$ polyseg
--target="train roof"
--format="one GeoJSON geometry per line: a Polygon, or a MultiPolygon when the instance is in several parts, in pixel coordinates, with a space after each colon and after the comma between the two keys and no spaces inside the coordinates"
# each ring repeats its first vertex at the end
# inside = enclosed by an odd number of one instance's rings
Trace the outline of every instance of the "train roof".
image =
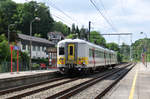
{"type": "Polygon", "coordinates": [[[92,43],[81,39],[65,39],[60,41],[59,40],[58,45],[62,43],[71,42],[75,43],[75,42],[88,44],[89,45],[94,46],[98,48],[100,48],[106,51],[110,51],[111,53],[115,53],[115,51],[111,50],[108,49],[98,45],[92,43]]]}
{"type": "Polygon", "coordinates": [[[68,42],[77,42],[82,43],[86,43],[86,41],[79,39],[65,39],[60,41],[59,40],[58,44],[68,42]]]}

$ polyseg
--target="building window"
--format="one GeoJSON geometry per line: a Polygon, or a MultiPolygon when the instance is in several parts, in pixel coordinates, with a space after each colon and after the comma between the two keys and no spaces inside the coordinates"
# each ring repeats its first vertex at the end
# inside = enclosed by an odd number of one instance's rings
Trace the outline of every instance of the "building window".
{"type": "Polygon", "coordinates": [[[45,49],[44,51],[44,46],[42,46],[42,50],[44,53],[45,49]]]}
{"type": "Polygon", "coordinates": [[[37,51],[40,51],[40,46],[38,46],[37,51]]]}
{"type": "Polygon", "coordinates": [[[26,50],[26,45],[24,43],[22,46],[23,51],[24,50],[26,50]]]}
{"type": "Polygon", "coordinates": [[[27,45],[28,49],[29,52],[30,50],[30,45],[27,45]]]}
{"type": "Polygon", "coordinates": [[[33,51],[36,51],[36,46],[33,46],[33,51]]]}

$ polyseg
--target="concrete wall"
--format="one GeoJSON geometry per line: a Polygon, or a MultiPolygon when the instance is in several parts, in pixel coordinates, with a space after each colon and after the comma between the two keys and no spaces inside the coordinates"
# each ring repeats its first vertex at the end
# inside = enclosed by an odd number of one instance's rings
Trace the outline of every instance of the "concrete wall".
{"type": "Polygon", "coordinates": [[[56,72],[51,72],[49,73],[39,74],[28,76],[17,77],[4,79],[0,79],[0,90],[3,90],[9,88],[16,87],[29,84],[42,81],[50,79],[56,77],[55,73],[56,75],[56,72]]]}

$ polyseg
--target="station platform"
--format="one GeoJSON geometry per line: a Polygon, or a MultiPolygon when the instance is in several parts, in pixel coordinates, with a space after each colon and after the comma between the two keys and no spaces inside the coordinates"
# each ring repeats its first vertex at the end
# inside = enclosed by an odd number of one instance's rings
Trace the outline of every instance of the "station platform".
{"type": "Polygon", "coordinates": [[[150,99],[150,62],[149,64],[148,62],[146,67],[143,63],[137,63],[135,67],[121,80],[120,81],[104,98],[105,99],[150,99]]]}
{"type": "Polygon", "coordinates": [[[12,80],[12,78],[21,77],[34,75],[41,74],[50,73],[59,71],[56,69],[50,69],[48,70],[36,70],[28,71],[14,72],[10,73],[12,72],[6,73],[0,73],[0,80],[3,79],[7,79],[11,78],[12,80]]]}
{"type": "Polygon", "coordinates": [[[7,89],[7,88],[16,87],[24,85],[33,83],[44,80],[47,80],[54,77],[55,73],[59,70],[57,69],[50,69],[46,70],[39,70],[27,71],[23,71],[16,73],[18,72],[6,73],[0,73],[0,90],[7,89]]]}

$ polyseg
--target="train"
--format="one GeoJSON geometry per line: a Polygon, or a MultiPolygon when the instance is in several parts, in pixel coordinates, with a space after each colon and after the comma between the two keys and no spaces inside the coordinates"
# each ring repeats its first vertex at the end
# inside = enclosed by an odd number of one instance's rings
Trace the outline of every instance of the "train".
{"type": "Polygon", "coordinates": [[[81,72],[92,72],[96,70],[98,70],[102,68],[106,68],[115,66],[115,64],[118,64],[117,57],[117,53],[115,51],[111,50],[108,49],[97,45],[87,41],[79,39],[66,39],[59,41],[57,45],[57,66],[60,72],[64,74],[66,73],[81,72]]]}

